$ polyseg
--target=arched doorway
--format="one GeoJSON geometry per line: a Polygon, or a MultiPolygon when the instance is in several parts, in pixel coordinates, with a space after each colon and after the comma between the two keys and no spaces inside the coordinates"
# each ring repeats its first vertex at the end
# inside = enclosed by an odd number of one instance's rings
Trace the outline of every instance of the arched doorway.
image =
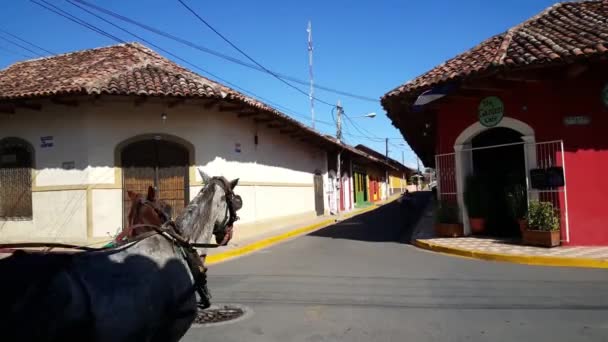
{"type": "Polygon", "coordinates": [[[120,162],[122,167],[123,187],[123,218],[127,217],[131,204],[126,191],[131,191],[146,194],[149,186],[153,186],[156,190],[158,199],[163,200],[172,207],[174,217],[180,214],[189,201],[189,166],[191,162],[191,150],[183,144],[167,137],[159,136],[136,138],[130,142],[124,143],[120,151],[120,162]]]}
{"type": "Polygon", "coordinates": [[[510,128],[500,127],[489,129],[478,134],[471,140],[473,169],[474,174],[482,179],[488,193],[487,222],[486,226],[488,235],[508,237],[509,236],[517,236],[519,231],[517,223],[510,213],[506,193],[516,185],[526,186],[526,168],[524,147],[521,133],[510,128]]]}
{"type": "MultiPolygon", "coordinates": [[[[491,143],[492,138],[488,137],[484,139],[482,133],[501,128],[505,128],[519,133],[519,140],[527,146],[534,146],[536,142],[535,137],[535,133],[532,127],[526,123],[517,119],[505,116],[498,124],[492,128],[485,127],[479,122],[474,123],[462,131],[456,139],[454,145],[454,152],[452,160],[448,160],[450,156],[446,155],[446,160],[440,161],[441,167],[448,169],[453,168],[453,186],[448,180],[447,189],[442,188],[447,184],[442,184],[438,189],[440,193],[457,191],[453,193],[456,197],[461,214],[465,235],[469,235],[471,232],[463,197],[466,177],[474,172],[473,152],[473,139],[480,136],[476,143],[477,146],[484,145],[491,143]]],[[[536,149],[527,147],[524,159],[525,166],[522,168],[523,172],[529,172],[529,170],[535,168],[537,164],[536,155],[536,149]]],[[[499,141],[501,138],[497,137],[495,141],[499,141]]],[[[508,140],[506,136],[502,138],[508,140]]],[[[449,177],[450,172],[446,173],[449,177]]]]}
{"type": "Polygon", "coordinates": [[[0,219],[22,220],[32,218],[32,171],[34,158],[32,146],[24,140],[17,138],[6,138],[0,140],[0,219]]]}

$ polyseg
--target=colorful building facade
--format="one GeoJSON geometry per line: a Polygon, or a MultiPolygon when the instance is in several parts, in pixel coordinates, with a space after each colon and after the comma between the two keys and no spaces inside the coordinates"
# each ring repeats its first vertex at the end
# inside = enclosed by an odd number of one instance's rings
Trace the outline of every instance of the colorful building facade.
{"type": "Polygon", "coordinates": [[[464,197],[466,178],[470,175],[484,176],[487,181],[494,216],[506,224],[496,224],[495,234],[502,235],[517,234],[517,229],[508,211],[508,190],[518,185],[525,188],[527,201],[537,200],[552,203],[559,217],[562,245],[608,245],[608,212],[603,208],[608,199],[608,184],[602,178],[608,170],[608,85],[608,24],[608,3],[604,1],[585,1],[572,3],[559,3],[506,32],[490,38],[468,51],[449,60],[426,73],[386,94],[381,100],[389,116],[426,165],[437,168],[437,190],[441,198],[458,204],[466,232],[470,233],[464,197]],[[426,97],[432,94],[439,98],[430,102],[426,97]],[[587,20],[591,14],[599,20],[587,20]]]}

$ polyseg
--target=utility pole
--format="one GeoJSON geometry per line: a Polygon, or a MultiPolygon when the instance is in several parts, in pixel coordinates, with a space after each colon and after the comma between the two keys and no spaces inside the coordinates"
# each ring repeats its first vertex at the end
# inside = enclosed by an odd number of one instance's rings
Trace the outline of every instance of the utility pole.
{"type": "Polygon", "coordinates": [[[311,21],[309,21],[307,30],[308,34],[308,46],[309,64],[309,68],[310,88],[309,95],[311,111],[311,116],[312,128],[315,129],[315,123],[314,100],[314,89],[313,66],[313,51],[312,32],[312,28],[311,21]]]}
{"type": "MultiPolygon", "coordinates": [[[[341,152],[343,148],[339,147],[337,158],[337,181],[338,179],[337,186],[337,197],[336,195],[337,201],[337,212],[338,218],[340,214],[341,192],[340,190],[341,186],[341,152]]],[[[336,121],[337,127],[336,138],[341,145],[342,132],[341,121],[342,111],[343,109],[339,100],[338,100],[336,108],[337,112],[337,119],[336,121]]]]}
{"type": "Polygon", "coordinates": [[[387,165],[386,166],[385,180],[386,188],[386,197],[388,198],[390,187],[389,177],[388,164],[388,152],[389,154],[388,147],[388,138],[385,138],[385,161],[387,165]]]}

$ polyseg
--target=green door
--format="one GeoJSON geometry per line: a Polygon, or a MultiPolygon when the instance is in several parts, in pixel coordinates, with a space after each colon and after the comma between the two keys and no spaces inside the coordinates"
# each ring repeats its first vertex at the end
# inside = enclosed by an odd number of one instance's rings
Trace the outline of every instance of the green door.
{"type": "Polygon", "coordinates": [[[355,173],[355,201],[357,205],[359,205],[363,204],[365,200],[364,191],[364,180],[363,175],[359,173],[355,173]]]}

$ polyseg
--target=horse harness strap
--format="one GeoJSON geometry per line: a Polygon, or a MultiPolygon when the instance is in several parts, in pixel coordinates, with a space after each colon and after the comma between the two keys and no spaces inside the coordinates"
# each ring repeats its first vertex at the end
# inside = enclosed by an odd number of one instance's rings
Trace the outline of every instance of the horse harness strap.
{"type": "Polygon", "coordinates": [[[175,224],[171,221],[160,227],[155,225],[141,224],[136,226],[151,228],[154,230],[137,236],[135,241],[129,241],[134,242],[158,234],[170,240],[178,246],[188,266],[194,281],[194,290],[198,293],[201,300],[199,304],[203,309],[209,307],[211,296],[207,286],[207,279],[206,274],[207,270],[202,263],[201,258],[196,249],[197,248],[213,248],[221,246],[217,244],[201,244],[191,243],[186,240],[172,229],[163,227],[166,225],[171,225],[175,224]]]}
{"type": "Polygon", "coordinates": [[[130,227],[130,229],[137,228],[152,228],[154,231],[143,233],[138,235],[134,238],[127,241],[130,243],[139,241],[154,235],[160,234],[171,240],[175,241],[178,245],[183,247],[204,248],[217,248],[222,246],[220,244],[208,243],[192,243],[187,241],[180,235],[171,229],[167,229],[160,226],[148,224],[137,224],[130,227]]]}

